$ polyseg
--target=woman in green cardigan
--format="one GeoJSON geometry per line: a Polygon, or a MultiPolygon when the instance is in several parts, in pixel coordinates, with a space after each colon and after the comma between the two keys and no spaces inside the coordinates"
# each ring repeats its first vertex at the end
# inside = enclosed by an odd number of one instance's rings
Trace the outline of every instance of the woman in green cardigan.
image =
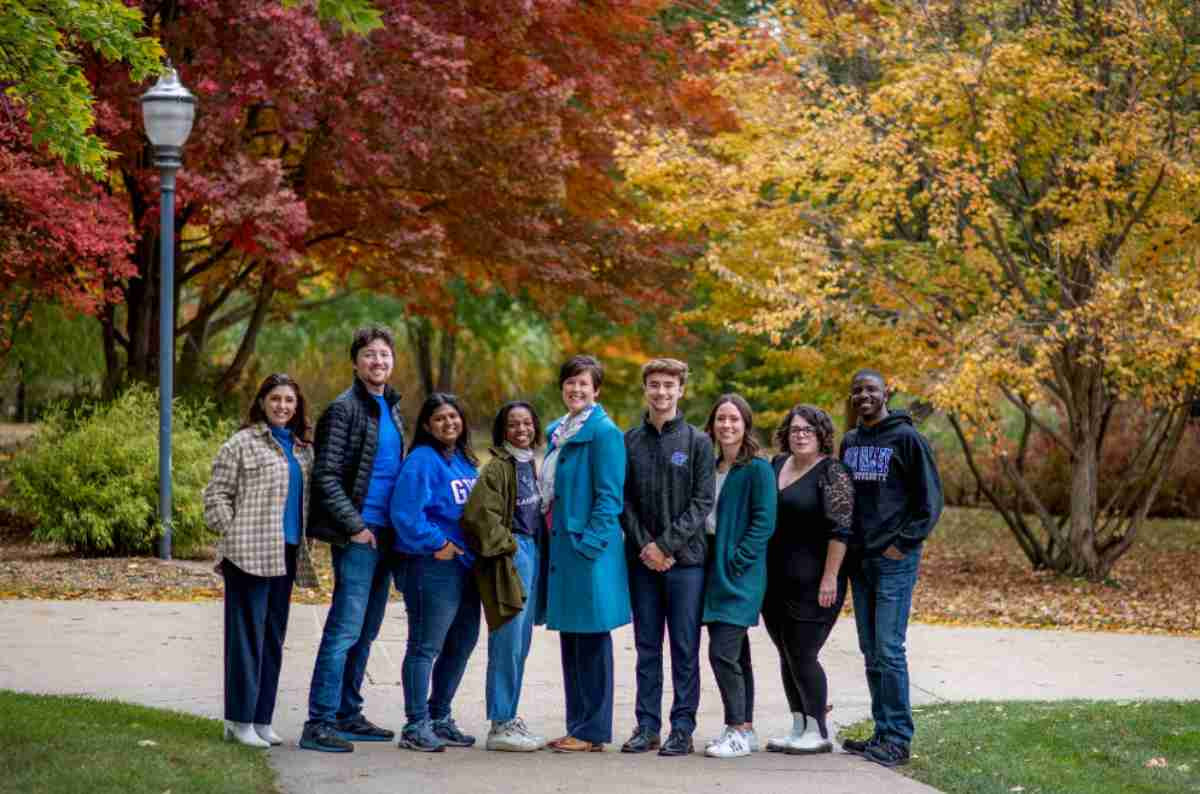
{"type": "Polygon", "coordinates": [[[710,541],[703,621],[709,628],[709,658],[723,702],[726,726],[721,736],[706,747],[705,756],[720,758],[747,756],[758,745],[752,724],[754,683],[747,628],[756,625],[767,585],[766,549],[775,526],[777,504],[774,473],[769,463],[757,456],[759,446],[753,434],[753,416],[750,407],[739,394],[725,394],[716,401],[705,427],[718,451],[715,508],[708,521],[710,541]]]}
{"type": "Polygon", "coordinates": [[[484,466],[466,504],[461,521],[467,542],[476,556],[474,571],[489,630],[485,699],[488,719],[492,721],[486,744],[488,750],[519,752],[537,751],[547,743],[544,737],[531,733],[517,713],[526,659],[529,653],[536,616],[537,592],[540,569],[540,549],[546,538],[534,451],[542,441],[542,430],[537,413],[529,402],[511,401],[501,408],[493,423],[492,459],[484,466]]]}

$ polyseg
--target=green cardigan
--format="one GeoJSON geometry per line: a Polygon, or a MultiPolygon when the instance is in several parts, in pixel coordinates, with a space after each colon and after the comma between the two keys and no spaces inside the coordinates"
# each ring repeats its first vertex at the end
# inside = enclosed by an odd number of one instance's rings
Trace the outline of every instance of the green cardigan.
{"type": "Polygon", "coordinates": [[[736,465],[728,473],[716,505],[716,531],[712,558],[706,582],[703,623],[719,622],[748,627],[756,625],[767,585],[766,555],[768,542],[776,527],[777,495],[775,472],[767,461],[757,458],[746,464],[736,465]]]}
{"type": "Polygon", "coordinates": [[[517,544],[512,532],[517,496],[516,461],[505,448],[491,448],[492,458],[483,468],[465,506],[461,521],[465,538],[476,558],[473,569],[489,630],[496,631],[523,610],[527,595],[513,559],[517,544]]]}

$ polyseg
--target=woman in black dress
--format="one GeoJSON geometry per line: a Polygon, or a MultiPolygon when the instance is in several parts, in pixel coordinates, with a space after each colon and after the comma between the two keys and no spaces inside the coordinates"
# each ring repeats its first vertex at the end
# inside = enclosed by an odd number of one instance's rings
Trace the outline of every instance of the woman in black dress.
{"type": "Polygon", "coordinates": [[[780,654],[783,684],[793,718],[793,730],[788,736],[769,740],[767,750],[800,754],[831,752],[832,747],[825,719],[827,708],[827,677],[817,658],[831,631],[844,602],[849,572],[843,567],[853,511],[853,485],[849,471],[833,455],[833,422],[823,410],[809,405],[797,405],[787,415],[775,434],[781,454],[772,461],[778,488],[777,528],[768,548],[768,585],[762,611],[765,626],[780,654]]]}

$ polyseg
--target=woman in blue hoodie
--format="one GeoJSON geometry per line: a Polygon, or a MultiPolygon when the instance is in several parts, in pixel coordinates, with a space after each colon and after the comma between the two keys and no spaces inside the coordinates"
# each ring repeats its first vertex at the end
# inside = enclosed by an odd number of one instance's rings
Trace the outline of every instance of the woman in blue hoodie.
{"type": "Polygon", "coordinates": [[[459,520],[477,477],[478,460],[471,449],[465,412],[453,394],[433,393],[424,401],[417,419],[415,435],[391,498],[390,515],[396,533],[394,549],[404,559],[403,571],[398,569],[396,585],[404,595],[409,631],[402,673],[406,721],[399,743],[400,748],[436,753],[448,746],[472,746],[476,739],[460,732],[451,716],[451,704],[479,635],[481,603],[471,569],[472,561],[459,520]]]}

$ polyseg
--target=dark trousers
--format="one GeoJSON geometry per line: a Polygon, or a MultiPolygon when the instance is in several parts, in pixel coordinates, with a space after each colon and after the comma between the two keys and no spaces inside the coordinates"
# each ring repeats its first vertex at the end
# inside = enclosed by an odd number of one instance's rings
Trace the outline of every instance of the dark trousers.
{"type": "Polygon", "coordinates": [[[717,622],[708,625],[710,639],[709,646],[709,658],[722,700],[725,714],[724,722],[731,727],[753,722],[754,681],[747,627],[717,622]]]}
{"type": "Polygon", "coordinates": [[[297,545],[286,545],[286,576],[264,577],[248,574],[226,559],[221,562],[225,585],[224,604],[224,674],[225,720],[244,723],[270,724],[275,706],[292,589],[296,571],[297,545]]]}
{"type": "Polygon", "coordinates": [[[581,740],[596,743],[607,743],[612,741],[614,678],[613,646],[610,632],[594,633],[579,633],[561,632],[560,636],[566,707],[566,725],[568,735],[581,740]]]}
{"type": "Polygon", "coordinates": [[[804,714],[816,720],[822,736],[827,738],[826,716],[828,693],[827,675],[818,660],[819,652],[827,640],[836,621],[836,615],[829,621],[797,620],[790,615],[785,601],[776,600],[773,604],[769,593],[762,614],[767,631],[779,653],[782,680],[790,711],[804,714]]]}
{"type": "Polygon", "coordinates": [[[652,571],[635,557],[629,564],[629,580],[636,651],[636,701],[635,712],[638,725],[656,733],[660,733],[663,686],[663,637],[665,625],[670,645],[672,682],[674,692],[670,718],[671,727],[689,734],[694,731],[700,692],[699,647],[704,594],[705,569],[701,566],[674,567],[665,572],[652,571]]]}

